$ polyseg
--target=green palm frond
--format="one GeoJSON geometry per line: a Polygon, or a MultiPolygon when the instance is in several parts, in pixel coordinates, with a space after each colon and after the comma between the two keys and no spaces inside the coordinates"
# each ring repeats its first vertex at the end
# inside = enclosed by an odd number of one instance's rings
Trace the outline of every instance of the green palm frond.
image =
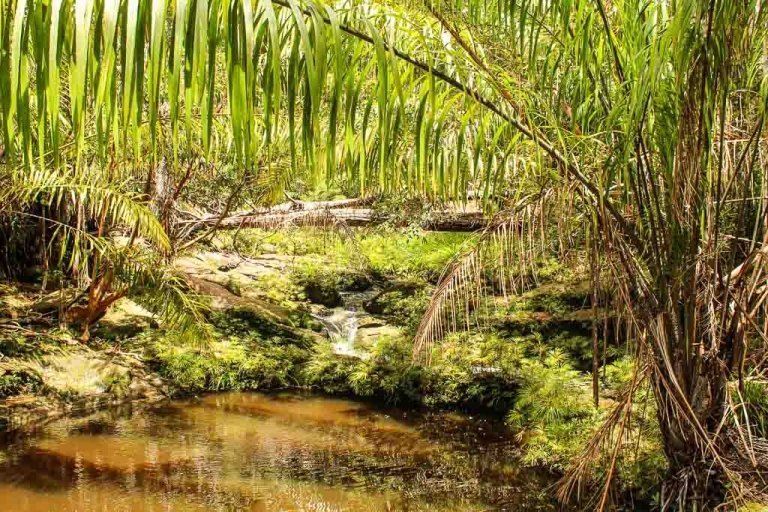
{"type": "Polygon", "coordinates": [[[217,144],[234,149],[229,157],[243,173],[261,174],[276,153],[287,147],[293,167],[314,176],[347,181],[360,192],[406,190],[439,198],[465,198],[468,185],[488,193],[512,172],[511,151],[528,152],[537,144],[521,140],[489,82],[465,65],[464,49],[444,46],[444,31],[428,13],[374,4],[338,4],[332,8],[310,0],[234,1],[208,0],[170,5],[161,0],[60,1],[50,6],[36,0],[4,0],[1,10],[14,13],[0,22],[0,36],[11,41],[10,51],[0,57],[0,68],[9,72],[9,94],[0,111],[9,163],[21,165],[27,170],[72,158],[78,168],[94,153],[105,166],[108,160],[134,160],[170,149],[176,166],[189,151],[222,156],[217,144]],[[225,117],[226,131],[216,130],[221,116],[225,117]],[[72,139],[65,137],[66,128],[71,127],[72,139]]]}
{"type": "MultiPolygon", "coordinates": [[[[468,248],[458,255],[447,265],[433,293],[427,310],[420,323],[415,336],[413,353],[415,359],[428,361],[434,345],[451,332],[459,330],[468,331],[482,326],[490,310],[496,307],[495,296],[499,294],[505,299],[509,296],[518,295],[537,283],[537,266],[547,256],[566,253],[567,247],[553,248],[547,235],[540,228],[543,224],[556,223],[550,218],[558,215],[562,208],[562,201],[574,201],[574,196],[567,189],[522,197],[515,208],[499,212],[489,223],[485,230],[474,239],[468,248]]],[[[578,230],[578,215],[557,225],[564,239],[570,238],[573,232],[578,230]]]]}
{"type": "Polygon", "coordinates": [[[204,315],[208,308],[204,300],[191,289],[184,276],[162,262],[158,255],[137,244],[129,246],[121,244],[110,244],[108,250],[103,252],[103,259],[114,274],[114,288],[124,290],[126,295],[151,312],[159,316],[165,328],[184,337],[200,340],[205,340],[209,336],[204,315]]]}
{"type": "Polygon", "coordinates": [[[3,180],[4,189],[0,194],[0,201],[6,204],[39,204],[51,210],[58,210],[79,205],[87,209],[84,213],[88,218],[101,218],[112,225],[136,226],[143,238],[152,243],[162,252],[171,249],[168,237],[153,212],[149,209],[140,193],[131,192],[129,187],[97,168],[72,169],[54,168],[35,168],[28,171],[16,171],[10,172],[7,180],[3,180]]]}

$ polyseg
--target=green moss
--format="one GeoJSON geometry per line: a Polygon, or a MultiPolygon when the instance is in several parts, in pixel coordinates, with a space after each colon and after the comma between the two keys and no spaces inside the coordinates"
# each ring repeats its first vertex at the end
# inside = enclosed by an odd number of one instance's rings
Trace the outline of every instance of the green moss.
{"type": "Polygon", "coordinates": [[[379,339],[369,358],[365,360],[332,354],[328,347],[318,350],[303,369],[302,376],[306,384],[329,393],[342,393],[368,397],[375,396],[391,402],[408,402],[433,407],[459,407],[503,411],[510,407],[515,394],[518,362],[523,350],[515,341],[503,340],[495,336],[481,336],[463,337],[456,335],[452,340],[442,344],[441,349],[435,352],[430,366],[413,365],[411,338],[399,337],[386,337],[379,339]],[[491,366],[500,358],[502,366],[491,366]]]}
{"type": "Polygon", "coordinates": [[[332,352],[328,344],[313,354],[301,372],[301,379],[304,384],[329,394],[338,395],[354,394],[349,379],[359,362],[357,358],[337,355],[332,352]]]}
{"type": "Polygon", "coordinates": [[[258,279],[249,280],[247,286],[239,285],[238,290],[242,297],[256,298],[293,312],[301,310],[306,299],[301,286],[296,282],[291,272],[271,272],[259,276],[258,279]]]}
{"type": "Polygon", "coordinates": [[[38,337],[29,337],[18,334],[4,334],[0,338],[0,353],[4,357],[19,357],[30,356],[40,354],[41,349],[38,337]]]}
{"type": "MultiPolygon", "coordinates": [[[[241,253],[251,256],[257,256],[267,253],[272,253],[295,256],[314,256],[314,263],[340,268],[364,270],[363,274],[369,273],[379,277],[416,276],[433,281],[437,280],[444,268],[471,235],[460,233],[423,232],[419,231],[407,232],[378,229],[354,231],[355,241],[347,235],[327,230],[320,231],[306,228],[274,232],[256,229],[242,230],[238,235],[236,246],[241,253]]],[[[224,232],[217,235],[218,244],[226,249],[233,249],[233,234],[224,232]]]]}
{"type": "Polygon", "coordinates": [[[448,337],[433,353],[426,386],[427,394],[426,405],[446,407],[456,402],[466,407],[479,408],[504,412],[512,405],[518,385],[518,369],[529,342],[523,338],[502,338],[494,334],[455,334],[448,337]]]}
{"type": "Polygon", "coordinates": [[[109,367],[102,374],[102,381],[105,391],[119,397],[127,396],[131,382],[131,373],[125,369],[119,369],[115,367],[109,367]]]}
{"type": "Polygon", "coordinates": [[[156,356],[159,363],[159,370],[179,391],[196,393],[210,391],[271,389],[294,385],[296,380],[292,378],[297,366],[304,358],[303,350],[291,345],[282,346],[265,344],[258,347],[233,337],[212,342],[209,347],[201,348],[178,346],[169,346],[161,347],[156,356]]]}
{"type": "Polygon", "coordinates": [[[407,333],[414,334],[429,304],[432,289],[422,279],[412,278],[407,281],[402,281],[394,283],[391,288],[381,292],[364,304],[365,310],[370,313],[386,316],[387,322],[404,328],[407,333]]]}
{"type": "Polygon", "coordinates": [[[352,394],[364,397],[379,396],[391,402],[399,402],[403,401],[418,402],[420,398],[420,386],[423,369],[412,364],[409,344],[403,338],[381,338],[369,359],[361,359],[333,354],[328,346],[322,347],[317,351],[303,368],[302,377],[305,384],[328,393],[341,394],[352,394]]]}
{"type": "Polygon", "coordinates": [[[262,311],[248,306],[239,306],[223,311],[218,311],[211,313],[209,320],[212,328],[219,334],[223,335],[227,334],[246,337],[279,338],[295,344],[306,345],[310,340],[298,329],[314,327],[313,321],[306,310],[281,311],[277,314],[267,310],[262,311]]]}
{"type": "Polygon", "coordinates": [[[26,369],[7,369],[5,370],[0,370],[0,398],[4,398],[26,393],[32,393],[39,389],[41,385],[40,377],[35,373],[26,369]]]}
{"type": "Polygon", "coordinates": [[[235,279],[230,276],[224,284],[224,288],[234,295],[240,297],[242,296],[242,286],[239,281],[235,279]]]}
{"type": "Polygon", "coordinates": [[[271,389],[297,385],[296,374],[309,355],[310,341],[281,325],[268,322],[251,311],[236,308],[229,311],[214,314],[211,320],[214,327],[211,340],[203,346],[183,342],[160,331],[145,333],[141,344],[148,347],[159,373],[170,381],[177,391],[188,393],[199,393],[207,391],[271,389]]]}
{"type": "Polygon", "coordinates": [[[334,268],[314,263],[305,263],[296,267],[293,272],[293,277],[296,283],[303,289],[304,295],[310,302],[321,304],[327,307],[338,307],[342,302],[340,291],[342,287],[342,274],[334,268]]]}

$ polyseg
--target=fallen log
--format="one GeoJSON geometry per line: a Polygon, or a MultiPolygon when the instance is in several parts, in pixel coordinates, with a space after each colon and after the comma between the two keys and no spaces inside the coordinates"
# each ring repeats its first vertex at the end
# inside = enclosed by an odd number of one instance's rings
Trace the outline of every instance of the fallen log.
{"type": "MultiPolygon", "coordinates": [[[[236,213],[222,219],[217,216],[208,216],[180,222],[195,224],[193,230],[209,227],[218,222],[218,229],[258,228],[267,229],[280,229],[305,226],[326,227],[341,225],[349,227],[357,227],[377,225],[394,220],[395,216],[376,211],[372,208],[358,207],[349,207],[349,200],[341,201],[309,203],[300,203],[300,207],[287,208],[283,205],[270,209],[262,209],[254,211],[236,213]]],[[[480,230],[487,225],[488,219],[480,212],[453,212],[447,211],[436,214],[421,222],[422,229],[433,231],[468,232],[480,230]]]]}

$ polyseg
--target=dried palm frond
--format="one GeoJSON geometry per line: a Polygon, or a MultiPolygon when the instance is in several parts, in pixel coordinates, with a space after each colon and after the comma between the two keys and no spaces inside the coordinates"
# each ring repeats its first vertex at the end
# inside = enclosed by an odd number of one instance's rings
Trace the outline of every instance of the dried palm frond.
{"type": "Polygon", "coordinates": [[[647,380],[650,374],[650,366],[635,367],[629,383],[621,393],[612,409],[600,426],[591,436],[580,456],[572,461],[561,480],[558,490],[558,497],[564,502],[574,500],[580,501],[583,496],[591,497],[594,503],[589,504],[597,510],[603,510],[611,503],[612,485],[615,480],[617,459],[620,453],[635,442],[629,435],[632,410],[636,392],[647,380]],[[605,461],[606,452],[609,460],[607,469],[603,477],[602,491],[598,494],[589,494],[596,484],[592,481],[595,466],[605,461]]]}
{"type": "Polygon", "coordinates": [[[500,293],[503,299],[521,293],[537,282],[537,264],[551,251],[547,233],[543,229],[547,222],[544,217],[551,214],[553,205],[559,205],[551,193],[521,199],[517,207],[499,212],[470,244],[470,248],[455,257],[445,268],[415,335],[413,353],[414,359],[429,362],[432,348],[447,333],[458,330],[469,330],[474,327],[481,327],[485,316],[496,304],[494,297],[500,293]]]}

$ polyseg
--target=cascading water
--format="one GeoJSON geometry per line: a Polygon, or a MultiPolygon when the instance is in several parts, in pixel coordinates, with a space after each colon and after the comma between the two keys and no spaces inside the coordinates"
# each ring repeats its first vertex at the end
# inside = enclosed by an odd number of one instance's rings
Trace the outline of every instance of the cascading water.
{"type": "Polygon", "coordinates": [[[372,293],[361,293],[347,293],[342,295],[344,306],[331,309],[327,314],[312,316],[324,325],[332,344],[332,349],[335,354],[357,357],[363,359],[368,358],[368,353],[358,348],[355,343],[359,326],[358,309],[364,300],[371,297],[372,293]]]}
{"type": "Polygon", "coordinates": [[[355,348],[355,340],[358,329],[358,323],[357,312],[353,309],[335,308],[327,315],[322,316],[318,315],[316,317],[325,327],[332,344],[333,352],[337,354],[358,357],[362,357],[366,354],[355,348]]]}

